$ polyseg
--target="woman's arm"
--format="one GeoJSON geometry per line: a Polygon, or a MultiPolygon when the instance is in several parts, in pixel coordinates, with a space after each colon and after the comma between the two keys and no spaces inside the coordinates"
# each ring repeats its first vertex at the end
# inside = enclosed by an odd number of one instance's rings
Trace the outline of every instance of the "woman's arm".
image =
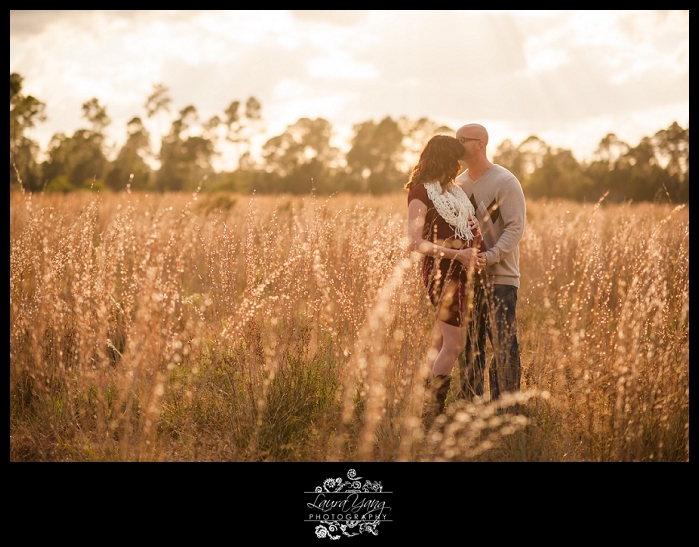
{"type": "Polygon", "coordinates": [[[409,250],[437,258],[456,259],[466,266],[468,266],[475,260],[477,249],[469,248],[457,250],[437,245],[423,238],[422,235],[426,217],[427,207],[420,199],[414,199],[409,203],[408,214],[408,228],[409,250]]]}

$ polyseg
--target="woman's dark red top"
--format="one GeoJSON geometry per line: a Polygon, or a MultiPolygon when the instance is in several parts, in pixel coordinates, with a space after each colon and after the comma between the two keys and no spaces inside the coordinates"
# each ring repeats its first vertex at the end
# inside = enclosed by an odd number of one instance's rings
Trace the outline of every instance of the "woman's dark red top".
{"type": "MultiPolygon", "coordinates": [[[[428,255],[423,255],[422,266],[422,279],[428,290],[432,302],[439,312],[445,286],[459,284],[456,290],[458,297],[447,312],[443,312],[439,318],[450,324],[461,325],[461,305],[465,300],[465,294],[469,287],[466,270],[462,268],[462,263],[454,259],[437,259],[428,255]]],[[[419,199],[427,208],[422,238],[433,243],[450,248],[461,248],[476,247],[479,251],[485,251],[485,246],[480,232],[475,231],[473,240],[467,241],[456,237],[453,227],[439,215],[423,184],[418,184],[410,189],[408,195],[408,206],[413,199],[419,199]]],[[[474,281],[479,283],[479,276],[477,272],[474,281]]]]}

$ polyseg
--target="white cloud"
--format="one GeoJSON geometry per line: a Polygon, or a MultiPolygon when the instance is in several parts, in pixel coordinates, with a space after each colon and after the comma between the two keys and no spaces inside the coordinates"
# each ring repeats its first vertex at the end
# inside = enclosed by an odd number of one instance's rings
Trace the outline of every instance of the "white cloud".
{"type": "Polygon", "coordinates": [[[566,51],[562,49],[548,48],[541,49],[525,49],[525,55],[527,62],[527,71],[531,73],[536,73],[554,70],[571,61],[566,51]]]}
{"type": "Polygon", "coordinates": [[[377,78],[379,74],[378,70],[370,63],[359,62],[352,59],[347,55],[341,54],[338,55],[313,58],[308,61],[308,66],[309,74],[314,77],[319,78],[339,80],[368,80],[377,78]]]}
{"type": "Polygon", "coordinates": [[[292,15],[300,21],[321,22],[334,25],[349,26],[355,25],[363,21],[369,13],[365,10],[292,10],[292,15]]]}
{"type": "Polygon", "coordinates": [[[291,79],[283,79],[274,90],[275,101],[268,111],[267,115],[270,120],[274,120],[270,129],[275,128],[276,131],[282,131],[288,125],[303,117],[315,118],[320,117],[330,120],[338,116],[348,103],[357,99],[357,94],[349,92],[319,93],[312,87],[291,79]]]}

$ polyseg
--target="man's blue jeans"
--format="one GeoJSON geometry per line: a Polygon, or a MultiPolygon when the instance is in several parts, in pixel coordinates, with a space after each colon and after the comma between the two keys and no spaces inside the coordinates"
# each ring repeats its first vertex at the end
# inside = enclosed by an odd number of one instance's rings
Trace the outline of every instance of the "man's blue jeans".
{"type": "Polygon", "coordinates": [[[475,285],[473,304],[473,318],[466,330],[466,347],[459,360],[463,396],[469,400],[475,395],[480,396],[484,394],[486,363],[486,336],[490,341],[493,351],[488,372],[489,377],[491,401],[499,398],[502,393],[520,390],[521,372],[521,362],[517,337],[516,305],[517,301],[517,286],[484,283],[475,285]]]}

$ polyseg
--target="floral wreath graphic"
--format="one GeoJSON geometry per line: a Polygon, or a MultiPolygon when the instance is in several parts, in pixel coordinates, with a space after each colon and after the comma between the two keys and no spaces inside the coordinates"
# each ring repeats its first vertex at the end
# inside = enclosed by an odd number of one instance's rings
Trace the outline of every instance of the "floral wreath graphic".
{"type": "MultiPolygon", "coordinates": [[[[343,523],[342,524],[336,520],[323,520],[320,525],[316,526],[315,533],[318,538],[328,538],[332,540],[337,540],[343,536],[352,537],[367,532],[377,536],[379,520],[369,521],[350,520],[343,523]]],[[[380,481],[374,482],[367,480],[362,484],[362,477],[357,477],[355,469],[350,469],[347,474],[348,480],[343,480],[340,478],[329,478],[324,481],[322,485],[315,488],[315,493],[331,492],[364,493],[380,492],[384,489],[380,481]]]]}

